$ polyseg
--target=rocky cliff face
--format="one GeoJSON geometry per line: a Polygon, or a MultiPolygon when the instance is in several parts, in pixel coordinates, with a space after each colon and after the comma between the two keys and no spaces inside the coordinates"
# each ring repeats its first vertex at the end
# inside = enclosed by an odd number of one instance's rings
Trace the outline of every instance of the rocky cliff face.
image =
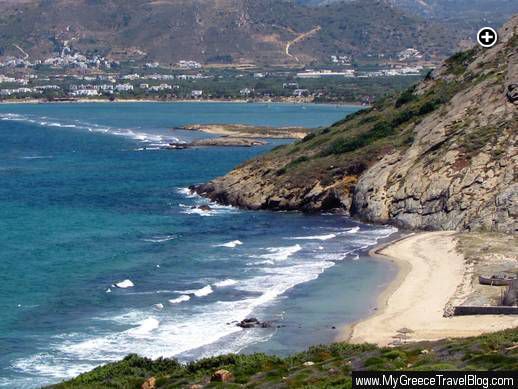
{"type": "Polygon", "coordinates": [[[371,109],[359,113],[295,144],[275,150],[263,157],[250,161],[223,177],[196,188],[198,192],[218,201],[254,209],[298,209],[308,211],[339,209],[363,220],[384,223],[389,222],[413,229],[483,230],[517,233],[518,187],[516,168],[518,164],[517,139],[518,130],[516,90],[518,82],[518,16],[514,16],[501,30],[499,43],[491,49],[478,48],[453,56],[413,89],[385,100],[371,109]]]}

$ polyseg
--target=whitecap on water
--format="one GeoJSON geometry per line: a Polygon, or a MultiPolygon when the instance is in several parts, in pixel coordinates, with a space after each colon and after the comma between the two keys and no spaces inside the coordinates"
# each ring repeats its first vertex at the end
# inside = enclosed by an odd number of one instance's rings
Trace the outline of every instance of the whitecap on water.
{"type": "Polygon", "coordinates": [[[318,240],[325,241],[331,239],[336,238],[336,234],[326,234],[324,235],[309,236],[295,237],[287,238],[285,239],[298,240],[318,240]]]}
{"type": "Polygon", "coordinates": [[[229,242],[213,246],[215,247],[219,247],[234,248],[238,246],[243,244],[242,242],[238,240],[234,240],[229,242]]]}
{"type": "Polygon", "coordinates": [[[176,236],[174,235],[165,235],[163,236],[154,236],[150,238],[142,239],[144,241],[154,243],[161,243],[169,241],[176,239],[176,236]]]}
{"type": "Polygon", "coordinates": [[[122,289],[131,288],[135,286],[133,282],[131,280],[127,279],[125,280],[115,284],[116,287],[122,289]]]}
{"type": "Polygon", "coordinates": [[[237,281],[233,279],[227,279],[222,281],[216,282],[214,284],[215,287],[225,287],[232,286],[238,284],[238,281],[237,281]]]}
{"type": "Polygon", "coordinates": [[[193,294],[197,297],[203,297],[213,293],[213,290],[211,286],[209,285],[206,286],[193,292],[193,294]]]}
{"type": "Polygon", "coordinates": [[[179,297],[174,299],[170,299],[169,302],[169,303],[173,304],[177,304],[191,300],[189,295],[182,295],[179,297]]]}
{"type": "Polygon", "coordinates": [[[148,317],[148,318],[138,323],[138,327],[129,330],[128,333],[132,336],[145,336],[152,332],[153,331],[159,328],[160,324],[160,321],[153,317],[148,317]]]}
{"type": "Polygon", "coordinates": [[[296,253],[302,250],[302,246],[298,244],[294,245],[285,247],[274,247],[265,249],[270,253],[261,255],[260,254],[259,258],[263,258],[267,260],[276,262],[279,261],[284,261],[296,253]]]}
{"type": "Polygon", "coordinates": [[[180,293],[185,295],[189,295],[191,294],[197,297],[204,297],[214,292],[211,286],[212,285],[207,285],[203,287],[204,288],[189,290],[181,291],[177,291],[175,292],[180,293]]]}
{"type": "Polygon", "coordinates": [[[24,156],[20,158],[22,159],[29,160],[46,159],[52,159],[55,157],[51,156],[24,156]]]}

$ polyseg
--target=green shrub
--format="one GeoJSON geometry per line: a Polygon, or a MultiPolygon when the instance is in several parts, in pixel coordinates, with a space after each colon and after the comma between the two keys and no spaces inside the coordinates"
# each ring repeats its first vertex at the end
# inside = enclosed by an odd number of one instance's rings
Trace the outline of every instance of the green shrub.
{"type": "Polygon", "coordinates": [[[324,156],[335,154],[340,154],[353,151],[366,146],[378,140],[395,134],[395,128],[392,124],[385,121],[379,122],[370,130],[365,133],[359,134],[351,139],[347,138],[340,138],[331,143],[331,144],[323,153],[324,156]]]}
{"type": "Polygon", "coordinates": [[[417,99],[417,95],[414,95],[415,87],[415,86],[404,91],[399,97],[396,101],[395,106],[397,108],[398,108],[413,101],[417,99]]]}
{"type": "Polygon", "coordinates": [[[304,162],[309,161],[309,157],[305,156],[300,156],[288,164],[289,167],[292,167],[304,162]]]}
{"type": "Polygon", "coordinates": [[[427,102],[421,106],[418,112],[419,115],[424,115],[428,113],[432,112],[436,109],[437,109],[440,104],[441,103],[437,100],[432,100],[427,102]]]}
{"type": "Polygon", "coordinates": [[[456,75],[460,75],[464,73],[468,65],[472,62],[476,52],[476,49],[473,49],[465,51],[456,53],[445,61],[449,72],[456,75]]]}

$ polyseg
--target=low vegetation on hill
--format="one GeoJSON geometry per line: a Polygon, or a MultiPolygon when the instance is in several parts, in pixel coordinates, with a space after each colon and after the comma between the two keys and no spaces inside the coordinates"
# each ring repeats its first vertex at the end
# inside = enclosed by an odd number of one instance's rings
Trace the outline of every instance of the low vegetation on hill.
{"type": "MultiPolygon", "coordinates": [[[[420,371],[467,370],[496,370],[509,371],[518,369],[518,330],[515,329],[472,338],[408,344],[392,348],[379,348],[373,345],[353,345],[341,343],[311,347],[308,351],[283,358],[263,354],[241,355],[225,355],[204,359],[184,365],[173,359],[159,359],[154,361],[134,355],[130,355],[120,362],[103,366],[67,382],[53,386],[54,389],[82,388],[118,388],[122,389],[151,387],[160,388],[198,388],[237,387],[264,388],[330,387],[351,388],[351,372],[359,370],[397,370],[420,371]],[[219,370],[226,370],[229,374],[226,382],[216,382],[214,374],[219,370]],[[142,386],[145,382],[154,383],[154,386],[142,386]]],[[[404,342],[404,328],[401,332],[401,341],[404,342]]]]}

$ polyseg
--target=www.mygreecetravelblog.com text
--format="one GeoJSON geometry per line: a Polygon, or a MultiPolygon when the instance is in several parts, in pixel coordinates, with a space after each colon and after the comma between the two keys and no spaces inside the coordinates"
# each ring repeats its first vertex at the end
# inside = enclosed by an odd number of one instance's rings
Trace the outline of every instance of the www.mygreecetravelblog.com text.
{"type": "Polygon", "coordinates": [[[456,371],[430,372],[404,372],[400,371],[374,372],[361,371],[352,373],[352,387],[358,389],[366,388],[381,389],[416,388],[432,388],[436,389],[449,388],[483,389],[496,388],[515,388],[518,383],[518,372],[478,372],[456,371]]]}

